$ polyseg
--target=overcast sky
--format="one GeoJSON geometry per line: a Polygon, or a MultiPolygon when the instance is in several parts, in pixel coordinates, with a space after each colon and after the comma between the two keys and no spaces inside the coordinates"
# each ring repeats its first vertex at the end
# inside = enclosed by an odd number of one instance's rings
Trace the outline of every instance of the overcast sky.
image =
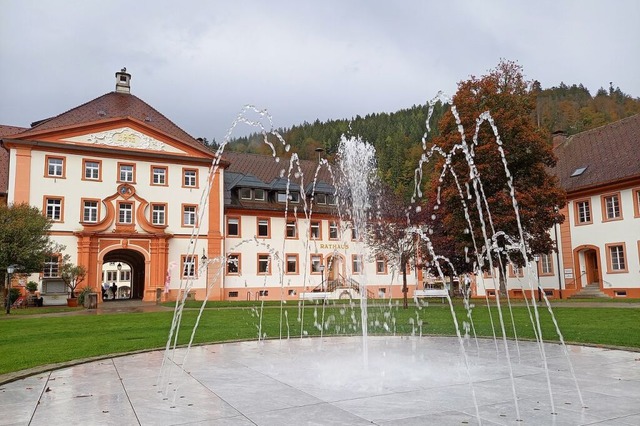
{"type": "Polygon", "coordinates": [[[125,66],[132,75],[132,93],[143,99],[193,136],[222,139],[243,105],[253,104],[272,113],[275,127],[287,127],[307,121],[347,118],[374,112],[391,112],[430,100],[440,91],[453,95],[459,81],[484,74],[504,58],[522,64],[527,79],[540,81],[543,87],[583,83],[594,95],[598,88],[613,84],[634,97],[640,97],[640,1],[636,0],[508,0],[462,1],[442,0],[332,1],[244,1],[240,0],[190,1],[0,0],[0,124],[28,127],[31,122],[63,112],[115,89],[115,72],[125,66]]]}

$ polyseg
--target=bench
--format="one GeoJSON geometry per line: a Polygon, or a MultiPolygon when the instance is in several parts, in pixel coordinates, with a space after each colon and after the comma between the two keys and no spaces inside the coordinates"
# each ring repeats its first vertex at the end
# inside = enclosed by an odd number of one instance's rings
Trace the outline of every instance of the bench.
{"type": "Polygon", "coordinates": [[[420,290],[420,289],[414,291],[414,298],[441,298],[441,302],[444,302],[444,300],[448,295],[448,290],[444,289],[439,289],[434,288],[430,289],[424,289],[420,290]]]}
{"type": "Polygon", "coordinates": [[[299,298],[305,300],[326,300],[329,298],[330,292],[302,292],[304,293],[300,293],[299,298]]]}

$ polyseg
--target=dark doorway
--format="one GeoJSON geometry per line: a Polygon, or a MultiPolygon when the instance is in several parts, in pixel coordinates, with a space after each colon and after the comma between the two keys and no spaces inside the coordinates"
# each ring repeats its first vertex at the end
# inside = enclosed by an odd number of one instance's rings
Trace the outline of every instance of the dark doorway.
{"type": "MultiPolygon", "coordinates": [[[[110,252],[104,256],[103,273],[102,282],[111,287],[114,281],[117,283],[117,289],[115,294],[118,300],[142,299],[144,294],[145,270],[145,261],[143,256],[136,251],[125,249],[118,249],[110,252]]],[[[114,295],[112,292],[108,292],[108,296],[114,295]]]]}

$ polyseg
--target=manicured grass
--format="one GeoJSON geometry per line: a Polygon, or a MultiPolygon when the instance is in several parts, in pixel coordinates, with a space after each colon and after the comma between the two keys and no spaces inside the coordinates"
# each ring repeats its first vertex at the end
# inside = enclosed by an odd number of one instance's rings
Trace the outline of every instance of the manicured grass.
{"type": "MultiPolygon", "coordinates": [[[[47,316],[13,315],[0,319],[0,374],[43,365],[84,358],[154,348],[164,348],[174,312],[124,313],[123,314],[47,316]]],[[[204,312],[195,336],[195,343],[216,342],[243,339],[256,339],[261,318],[261,336],[269,338],[320,334],[320,324],[325,324],[323,335],[360,334],[360,311],[357,305],[307,305],[303,311],[297,306],[285,305],[281,311],[279,303],[261,305],[253,301],[253,306],[237,307],[214,304],[204,312]]],[[[572,342],[640,348],[640,310],[610,307],[591,308],[563,306],[553,308],[566,342],[572,342]]],[[[419,309],[412,307],[406,310],[395,303],[369,306],[369,332],[373,334],[419,334],[423,334],[456,335],[448,304],[436,302],[419,309]]],[[[516,306],[513,310],[518,338],[535,339],[526,307],[516,306]]],[[[492,336],[488,307],[479,305],[471,312],[477,336],[492,336]]],[[[189,338],[198,313],[198,309],[185,309],[177,343],[185,344],[189,338]]],[[[543,339],[557,341],[558,337],[547,309],[540,309],[540,315],[543,339]]],[[[506,335],[512,337],[513,329],[508,309],[504,309],[506,335]]],[[[461,327],[467,319],[466,310],[456,305],[456,316],[461,327]]],[[[497,309],[492,306],[491,311],[497,335],[501,334],[497,309]]]]}

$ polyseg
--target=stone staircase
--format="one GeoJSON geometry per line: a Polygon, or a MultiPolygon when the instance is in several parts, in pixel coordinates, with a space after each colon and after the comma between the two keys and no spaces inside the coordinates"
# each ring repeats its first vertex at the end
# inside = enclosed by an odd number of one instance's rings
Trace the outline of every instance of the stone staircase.
{"type": "Polygon", "coordinates": [[[592,283],[583,288],[578,292],[569,297],[571,298],[588,299],[609,298],[611,297],[601,292],[599,288],[599,283],[592,283]]]}

